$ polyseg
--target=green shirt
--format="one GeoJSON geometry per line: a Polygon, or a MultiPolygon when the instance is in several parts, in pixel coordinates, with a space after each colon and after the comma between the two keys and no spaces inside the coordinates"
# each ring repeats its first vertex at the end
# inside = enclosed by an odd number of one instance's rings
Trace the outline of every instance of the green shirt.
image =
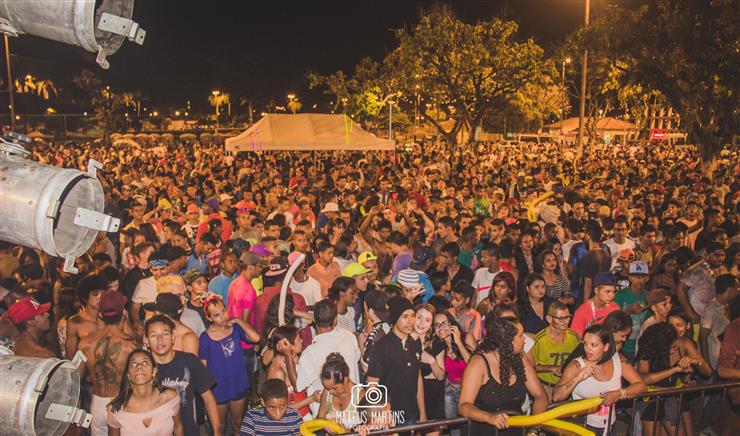
{"type": "Polygon", "coordinates": [[[651,312],[646,308],[648,307],[646,295],[643,291],[638,294],[633,293],[630,286],[621,290],[616,293],[615,302],[619,305],[620,309],[624,310],[632,306],[637,302],[642,302],[643,307],[647,309],[635,314],[630,315],[632,322],[632,332],[622,348],[621,352],[627,355],[635,355],[637,340],[639,336],[642,323],[650,316],[651,312]]]}

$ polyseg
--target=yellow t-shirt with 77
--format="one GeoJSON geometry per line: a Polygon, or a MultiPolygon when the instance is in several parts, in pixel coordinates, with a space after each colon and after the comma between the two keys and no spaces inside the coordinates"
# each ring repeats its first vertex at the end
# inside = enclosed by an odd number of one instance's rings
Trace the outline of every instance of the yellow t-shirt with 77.
{"type": "MultiPolygon", "coordinates": [[[[533,348],[533,352],[536,365],[549,366],[561,366],[573,350],[577,347],[580,342],[580,337],[573,331],[568,329],[565,334],[565,338],[562,342],[558,342],[552,339],[548,333],[548,328],[546,327],[535,336],[535,344],[533,348]]],[[[538,376],[541,381],[551,384],[556,384],[561,378],[550,372],[538,372],[538,376]]]]}

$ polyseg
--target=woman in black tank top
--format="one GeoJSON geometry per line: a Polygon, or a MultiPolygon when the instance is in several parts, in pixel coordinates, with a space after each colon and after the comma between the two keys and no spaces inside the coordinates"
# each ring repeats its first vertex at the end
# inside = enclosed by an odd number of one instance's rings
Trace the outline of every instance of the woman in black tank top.
{"type": "MultiPolygon", "coordinates": [[[[533,399],[532,411],[536,414],[545,411],[548,403],[547,396],[533,366],[524,358],[523,351],[524,346],[523,327],[518,320],[511,318],[492,318],[487,320],[486,335],[476,354],[470,360],[464,374],[460,396],[459,413],[473,421],[470,434],[485,435],[494,434],[497,427],[500,431],[508,427],[507,421],[509,413],[520,414],[528,391],[533,399]]],[[[498,433],[504,435],[521,434],[521,428],[498,433]]]]}
{"type": "MultiPolygon", "coordinates": [[[[696,371],[706,375],[711,374],[711,369],[690,340],[686,338],[679,338],[675,329],[666,322],[659,322],[647,328],[639,339],[638,346],[638,369],[646,384],[661,388],[676,388],[680,379],[686,385],[686,376],[693,376],[696,371]]],[[[661,433],[662,428],[669,434],[675,434],[677,425],[681,424],[681,433],[693,434],[693,425],[690,409],[691,398],[686,395],[681,403],[681,411],[678,410],[677,398],[663,398],[660,402],[652,399],[642,413],[643,434],[653,434],[655,425],[659,426],[656,433],[661,433]]]]}

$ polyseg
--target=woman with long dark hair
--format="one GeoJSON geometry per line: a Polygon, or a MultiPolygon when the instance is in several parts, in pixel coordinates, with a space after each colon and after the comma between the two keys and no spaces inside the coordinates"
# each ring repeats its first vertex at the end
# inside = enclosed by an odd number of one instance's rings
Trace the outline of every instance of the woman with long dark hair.
{"type": "Polygon", "coordinates": [[[76,288],[70,287],[64,287],[59,290],[57,303],[54,309],[54,314],[56,321],[56,327],[54,330],[57,336],[62,358],[66,358],[66,342],[67,320],[80,311],[80,303],[76,288]]]}
{"type": "Polygon", "coordinates": [[[463,376],[464,371],[471,356],[471,352],[468,348],[463,337],[462,329],[450,312],[443,312],[434,315],[434,332],[437,340],[441,342],[444,347],[443,364],[446,375],[446,379],[444,387],[444,408],[445,418],[453,418],[458,416],[458,406],[463,376]]]}
{"type": "Polygon", "coordinates": [[[298,361],[303,348],[303,342],[299,333],[298,328],[292,325],[283,325],[275,329],[271,333],[268,343],[269,350],[272,350],[272,360],[267,364],[266,375],[267,380],[276,378],[285,382],[288,389],[288,407],[298,410],[304,417],[311,413],[308,406],[313,402],[320,400],[321,391],[317,391],[310,397],[308,397],[306,391],[296,392],[289,378],[289,373],[298,361]]]}
{"type": "Polygon", "coordinates": [[[535,271],[543,276],[545,285],[546,295],[553,299],[559,300],[563,303],[571,306],[575,304],[575,300],[570,289],[570,284],[563,272],[561,268],[561,264],[555,252],[551,250],[543,250],[537,257],[535,265],[535,271]]]}
{"type": "MultiPolygon", "coordinates": [[[[464,373],[459,404],[459,414],[472,420],[470,434],[492,434],[496,429],[503,430],[508,428],[508,412],[521,412],[528,393],[533,399],[532,414],[544,412],[547,407],[547,395],[537,376],[535,368],[524,356],[524,330],[522,324],[515,319],[490,317],[487,321],[487,332],[476,353],[470,359],[464,373]]],[[[500,435],[521,434],[518,429],[499,433],[500,435]]]]}
{"type": "Polygon", "coordinates": [[[614,425],[617,415],[609,409],[619,400],[642,393],[646,390],[646,386],[642,378],[628,362],[621,360],[614,341],[612,332],[603,325],[594,325],[585,330],[583,337],[584,348],[578,355],[576,350],[570,355],[575,355],[573,360],[567,365],[560,379],[553,392],[553,401],[561,401],[571,398],[575,400],[600,396],[604,399],[602,405],[597,412],[590,414],[586,417],[586,427],[598,434],[606,434],[606,428],[610,429],[608,435],[617,435],[614,425]],[[626,379],[630,384],[627,388],[622,388],[622,378],[626,379]]]}
{"type": "Polygon", "coordinates": [[[524,290],[519,299],[519,317],[527,333],[536,334],[549,325],[546,319],[547,312],[550,304],[553,300],[546,294],[545,278],[540,274],[536,273],[531,273],[526,276],[524,282],[524,290]]]}
{"type": "Polygon", "coordinates": [[[156,376],[156,369],[155,362],[149,351],[138,349],[132,351],[127,360],[118,395],[108,404],[108,435],[113,436],[162,436],[167,435],[184,436],[184,431],[179,417],[180,406],[179,397],[177,391],[165,388],[160,385],[156,376]]]}
{"type": "Polygon", "coordinates": [[[511,272],[502,271],[497,274],[492,281],[491,290],[487,298],[481,301],[478,306],[477,309],[484,319],[494,306],[501,304],[508,304],[516,301],[516,288],[514,276],[511,272]]]}
{"type": "MultiPolygon", "coordinates": [[[[701,356],[692,342],[685,338],[679,338],[676,330],[666,322],[660,322],[647,328],[643,333],[638,342],[638,369],[647,384],[662,388],[675,388],[682,384],[681,375],[692,373],[696,370],[706,375],[711,374],[711,369],[701,356]]],[[[660,405],[652,401],[642,413],[643,429],[644,434],[651,434],[662,435],[664,430],[669,434],[675,434],[676,427],[679,423],[678,403],[676,397],[669,397],[661,400],[660,405]],[[654,429],[657,424],[658,428],[654,429]]],[[[690,409],[690,402],[684,399],[680,413],[681,417],[679,435],[693,435],[693,428],[690,409]]]]}
{"type": "Polygon", "coordinates": [[[667,290],[672,296],[676,296],[676,291],[679,281],[679,274],[678,263],[675,255],[670,253],[662,256],[656,270],[651,276],[649,284],[649,289],[663,288],[667,290]]]}

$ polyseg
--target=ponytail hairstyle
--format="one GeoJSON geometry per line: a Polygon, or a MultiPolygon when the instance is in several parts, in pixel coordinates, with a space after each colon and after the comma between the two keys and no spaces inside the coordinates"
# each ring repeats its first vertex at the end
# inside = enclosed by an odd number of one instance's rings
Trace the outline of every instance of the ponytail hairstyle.
{"type": "MultiPolygon", "coordinates": [[[[590,333],[598,336],[604,345],[609,345],[607,350],[597,364],[600,365],[609,361],[616,352],[616,344],[613,338],[613,332],[606,326],[602,324],[592,325],[584,331],[582,338],[585,338],[585,335],[590,333]]],[[[564,363],[562,368],[564,369],[566,364],[570,361],[580,357],[585,357],[585,351],[582,346],[575,349],[564,363]]]]}
{"type": "Polygon", "coordinates": [[[499,364],[500,384],[505,387],[510,386],[511,375],[514,374],[518,380],[526,381],[525,371],[521,353],[514,353],[513,346],[513,340],[517,333],[517,325],[520,321],[510,318],[489,317],[486,321],[486,335],[478,348],[478,353],[484,353],[498,351],[499,355],[499,364]]]}
{"type": "Polygon", "coordinates": [[[210,292],[203,297],[203,310],[204,314],[209,315],[208,309],[210,305],[218,303],[224,304],[224,303],[220,295],[210,292]]]}
{"type": "Polygon", "coordinates": [[[321,380],[330,380],[336,383],[341,383],[349,377],[349,367],[342,355],[339,353],[335,352],[328,355],[321,371],[321,380]]]}

